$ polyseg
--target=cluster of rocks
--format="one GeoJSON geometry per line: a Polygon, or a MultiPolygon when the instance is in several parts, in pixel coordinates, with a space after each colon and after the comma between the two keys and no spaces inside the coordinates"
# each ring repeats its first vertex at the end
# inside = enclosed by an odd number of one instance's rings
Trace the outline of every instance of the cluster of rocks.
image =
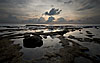
{"type": "Polygon", "coordinates": [[[74,63],[74,59],[77,57],[80,57],[81,56],[87,59],[92,61],[94,63],[99,63],[99,61],[95,58],[93,57],[95,56],[91,56],[88,54],[84,52],[89,51],[89,49],[85,47],[84,47],[81,45],[71,40],[67,39],[62,36],[59,37],[59,38],[61,41],[64,48],[61,48],[60,51],[61,59],[61,63],[74,63]],[[69,46],[69,42],[72,42],[74,44],[71,46],[69,46]]]}
{"type": "Polygon", "coordinates": [[[23,53],[21,52],[19,52],[22,47],[20,46],[18,45],[20,44],[13,44],[12,45],[13,41],[9,41],[11,40],[5,38],[5,39],[0,40],[0,63],[22,63],[22,57],[23,53]]]}
{"type": "Polygon", "coordinates": [[[68,38],[74,39],[79,41],[82,42],[93,42],[100,43],[100,38],[76,38],[75,36],[69,35],[68,38]]]}

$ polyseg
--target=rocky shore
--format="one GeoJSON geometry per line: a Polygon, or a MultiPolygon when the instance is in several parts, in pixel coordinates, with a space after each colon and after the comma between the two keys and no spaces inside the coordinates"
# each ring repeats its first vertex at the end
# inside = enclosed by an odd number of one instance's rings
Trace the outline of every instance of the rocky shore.
{"type": "Polygon", "coordinates": [[[21,51],[20,53],[20,49],[23,47],[19,46],[19,44],[14,45],[13,43],[12,45],[13,41],[12,41],[7,38],[4,39],[1,39],[0,42],[0,63],[22,63],[22,57],[23,53],[21,51]]]}
{"type": "Polygon", "coordinates": [[[70,40],[71,39],[73,39],[77,40],[81,42],[87,41],[88,42],[94,42],[99,43],[100,39],[100,38],[91,38],[94,36],[90,31],[86,31],[87,34],[89,35],[85,35],[89,37],[90,38],[78,38],[74,36],[70,35],[69,35],[67,39],[65,36],[64,38],[64,34],[69,33],[67,32],[72,32],[77,30],[81,31],[82,28],[67,28],[61,31],[51,32],[46,33],[40,32],[35,32],[23,33],[19,33],[17,34],[11,33],[3,35],[0,36],[0,63],[39,63],[39,61],[45,61],[47,63],[75,63],[75,59],[79,57],[83,57],[90,61],[92,63],[100,63],[100,59],[99,61],[97,58],[98,57],[100,57],[100,55],[94,56],[92,56],[85,52],[88,51],[90,50],[86,47],[85,47],[74,41],[70,40]],[[38,44],[38,48],[39,47],[43,45],[43,41],[42,40],[43,38],[46,39],[47,37],[48,36],[53,37],[51,36],[55,36],[58,35],[60,36],[56,38],[59,38],[60,40],[59,44],[60,43],[61,43],[63,48],[60,49],[58,53],[52,52],[47,52],[47,54],[46,54],[42,57],[37,59],[33,58],[32,60],[28,61],[27,60],[23,60],[22,55],[23,57],[23,53],[19,51],[23,48],[18,44],[14,44],[12,43],[14,42],[9,39],[16,38],[14,39],[19,38],[24,38],[23,43],[24,41],[24,45],[30,48],[33,48],[37,46],[38,44]],[[35,44],[34,47],[29,46],[32,44],[35,44]],[[40,36],[41,35],[43,35],[43,37],[40,36]],[[68,38],[69,38],[71,38],[69,40],[68,38]],[[17,37],[20,36],[22,37],[17,37]],[[31,43],[28,43],[29,42],[31,43]]]}

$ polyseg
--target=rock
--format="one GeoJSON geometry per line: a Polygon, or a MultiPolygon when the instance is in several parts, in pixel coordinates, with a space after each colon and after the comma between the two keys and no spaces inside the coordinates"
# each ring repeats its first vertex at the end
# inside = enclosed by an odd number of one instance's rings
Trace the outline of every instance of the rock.
{"type": "Polygon", "coordinates": [[[83,52],[89,51],[89,49],[85,47],[83,47],[79,49],[83,52]]]}
{"type": "Polygon", "coordinates": [[[28,37],[24,39],[23,40],[23,46],[29,48],[33,48],[42,46],[43,44],[42,38],[39,36],[35,35],[33,36],[28,37]]]}
{"type": "Polygon", "coordinates": [[[30,34],[26,34],[25,33],[24,38],[26,38],[30,37],[30,34]]]}
{"type": "Polygon", "coordinates": [[[75,31],[75,29],[70,30],[73,31],[75,31]]]}
{"type": "Polygon", "coordinates": [[[84,41],[87,42],[92,42],[94,40],[89,38],[84,38],[84,41]]]}
{"type": "Polygon", "coordinates": [[[85,36],[92,37],[96,35],[94,35],[87,35],[85,36]]]}
{"type": "Polygon", "coordinates": [[[63,36],[64,34],[68,32],[69,31],[62,30],[64,31],[57,31],[56,33],[63,36]]]}
{"type": "Polygon", "coordinates": [[[95,26],[96,29],[99,29],[99,27],[95,26]]]}
{"type": "Polygon", "coordinates": [[[93,38],[93,41],[99,43],[100,43],[100,38],[93,38]]]}
{"type": "Polygon", "coordinates": [[[100,58],[100,55],[96,55],[96,56],[100,58]]]}
{"type": "Polygon", "coordinates": [[[47,39],[47,36],[45,35],[44,34],[43,38],[47,39]]]}
{"type": "Polygon", "coordinates": [[[89,31],[86,31],[87,34],[93,34],[89,31]]]}
{"type": "Polygon", "coordinates": [[[69,35],[68,38],[75,39],[75,36],[69,35]]]}
{"type": "Polygon", "coordinates": [[[81,29],[78,30],[81,31],[81,29]]]}
{"type": "Polygon", "coordinates": [[[5,39],[0,40],[0,63],[22,63],[22,57],[23,53],[21,51],[20,53],[21,46],[18,45],[20,44],[12,44],[12,40],[11,42],[10,40],[5,38],[5,39]]]}
{"type": "Polygon", "coordinates": [[[93,26],[85,26],[82,28],[93,28],[93,26]]]}
{"type": "Polygon", "coordinates": [[[74,38],[77,40],[81,42],[83,42],[83,38],[74,38]]]}
{"type": "Polygon", "coordinates": [[[80,34],[83,34],[81,31],[80,34]]]}
{"type": "Polygon", "coordinates": [[[39,35],[34,35],[36,36],[41,39],[43,38],[39,35]]]}

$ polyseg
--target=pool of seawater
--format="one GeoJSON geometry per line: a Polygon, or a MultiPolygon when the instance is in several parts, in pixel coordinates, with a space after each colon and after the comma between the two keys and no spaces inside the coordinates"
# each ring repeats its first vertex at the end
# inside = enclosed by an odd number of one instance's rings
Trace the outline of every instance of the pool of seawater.
{"type": "MultiPolygon", "coordinates": [[[[41,47],[31,48],[25,48],[23,45],[23,39],[25,38],[15,39],[11,39],[14,40],[14,44],[20,44],[21,47],[22,45],[22,47],[21,51],[25,54],[23,54],[23,59],[28,60],[37,59],[43,57],[45,54],[53,52],[59,52],[59,49],[62,48],[61,43],[58,43],[61,41],[57,38],[56,37],[56,36],[53,38],[49,36],[48,35],[46,39],[43,38],[42,41],[43,39],[43,45],[41,47]]],[[[42,35],[41,37],[43,37],[42,35]]]]}
{"type": "MultiPolygon", "coordinates": [[[[85,35],[87,35],[86,31],[90,31],[93,35],[96,35],[91,38],[100,38],[100,29],[90,28],[85,28],[81,30],[81,34],[82,33],[81,35],[79,30],[72,32],[67,33],[64,35],[66,38],[71,40],[83,46],[88,48],[90,50],[85,53],[87,53],[91,56],[95,56],[96,58],[96,55],[100,55],[100,43],[92,42],[84,42],[86,41],[81,42],[77,40],[69,38],[67,37],[70,35],[75,36],[77,38],[90,38],[85,35]]],[[[79,57],[75,59],[75,63],[93,63],[91,61],[83,57],[79,57]]],[[[99,59],[100,61],[100,58],[99,59]]]]}
{"type": "MultiPolygon", "coordinates": [[[[45,38],[42,37],[44,36],[40,36],[44,39],[42,39],[43,41],[43,45],[41,47],[31,48],[25,48],[23,45],[23,39],[25,38],[16,39],[12,39],[14,40],[14,44],[20,44],[20,46],[22,46],[21,52],[22,50],[23,54],[24,52],[23,59],[28,60],[34,59],[35,57],[35,59],[43,57],[43,56],[49,52],[59,52],[59,49],[64,47],[61,46],[61,43],[58,43],[61,41],[56,37],[58,36],[54,36],[50,37],[52,36],[47,36],[46,40],[45,38]]],[[[78,43],[83,46],[88,48],[90,50],[87,52],[85,52],[92,56],[100,55],[100,44],[99,43],[91,42],[81,42],[74,39],[71,39],[67,37],[70,35],[72,35],[78,38],[90,38],[85,35],[87,35],[86,31],[90,31],[93,35],[96,35],[92,37],[95,38],[100,38],[100,32],[99,34],[100,30],[100,29],[90,28],[85,28],[81,30],[82,31],[77,30],[73,32],[69,32],[63,35],[65,36],[65,37],[71,40],[76,41],[74,42],[78,43]],[[80,34],[81,31],[82,34],[80,34]]],[[[91,63],[91,61],[87,59],[82,57],[79,57],[75,59],[75,62],[78,63],[82,62],[82,63],[86,62],[84,63],[91,63]],[[78,60],[80,61],[77,61],[78,60]]],[[[50,32],[50,30],[48,31],[49,30],[45,30],[45,32],[50,32]]],[[[39,29],[38,31],[40,31],[39,29]]]]}
{"type": "MultiPolygon", "coordinates": [[[[76,38],[90,38],[88,36],[86,36],[87,34],[86,31],[90,31],[93,35],[95,35],[95,36],[93,36],[92,38],[100,38],[100,29],[95,29],[95,28],[85,28],[81,30],[81,32],[82,34],[80,34],[80,31],[78,30],[73,32],[69,32],[69,33],[67,33],[64,35],[67,38],[69,35],[75,36],[76,38]]],[[[89,48],[91,54],[94,55],[94,54],[100,54],[99,50],[100,51],[100,44],[99,43],[95,43],[95,42],[81,42],[74,39],[71,39],[72,40],[80,44],[81,45],[89,48]]],[[[70,38],[69,38],[70,39],[70,38]]]]}

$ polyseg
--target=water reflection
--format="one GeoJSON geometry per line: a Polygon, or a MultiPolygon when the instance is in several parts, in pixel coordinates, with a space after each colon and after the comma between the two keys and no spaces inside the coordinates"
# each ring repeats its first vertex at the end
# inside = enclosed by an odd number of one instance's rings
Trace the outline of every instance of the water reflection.
{"type": "MultiPolygon", "coordinates": [[[[27,60],[31,60],[35,58],[36,59],[43,57],[43,56],[49,52],[50,53],[55,52],[59,52],[59,49],[63,47],[61,45],[63,44],[59,43],[61,41],[59,39],[55,37],[55,38],[52,39],[50,36],[45,36],[48,38],[43,38],[43,35],[41,35],[43,43],[43,45],[39,47],[29,48],[24,47],[23,44],[24,44],[23,39],[25,38],[16,39],[12,39],[14,40],[14,44],[20,44],[21,47],[22,45],[22,49],[21,50],[24,54],[23,55],[23,59],[27,60]]],[[[32,43],[32,45],[33,45],[33,44],[32,43]]]]}
{"type": "MultiPolygon", "coordinates": [[[[33,43],[32,39],[30,42],[28,41],[25,42],[29,42],[29,44],[32,40],[32,43],[30,44],[31,46],[32,44],[33,48],[25,48],[25,44],[24,47],[23,46],[24,43],[22,38],[21,40],[19,39],[15,40],[16,43],[20,43],[23,48],[21,48],[23,49],[20,51],[24,52],[23,58],[27,60],[31,60],[30,59],[43,57],[45,54],[49,52],[49,53],[54,52],[58,52],[60,48],[61,50],[62,47],[60,42],[59,44],[60,41],[57,37],[57,35],[52,35],[48,36],[44,35],[41,35],[43,43],[43,45],[42,43],[40,47],[38,47],[36,46],[38,45],[33,46],[33,43]]],[[[99,53],[100,49],[100,44],[94,42],[90,42],[84,41],[83,42],[75,39],[70,38],[70,39],[79,44],[83,46],[88,48],[89,50],[89,52],[86,52],[91,56],[100,55],[99,53]]],[[[96,36],[91,37],[94,38],[99,38],[100,36],[99,32],[100,30],[99,30],[92,28],[87,28],[89,29],[85,29],[81,30],[82,35],[81,33],[80,35],[80,30],[79,30],[72,32],[71,32],[64,34],[64,38],[65,36],[68,40],[68,36],[71,35],[76,37],[74,38],[83,38],[81,39],[87,38],[91,38],[85,35],[87,35],[86,31],[91,31],[92,34],[96,36]]],[[[92,62],[84,58],[79,57],[81,58],[76,58],[75,61],[76,59],[76,63],[80,63],[81,60],[83,61],[84,60],[87,62],[85,63],[90,63],[92,62]],[[78,61],[79,59],[80,61],[78,61]]],[[[69,46],[72,46],[74,44],[70,42],[69,41],[69,46]]],[[[47,30],[43,32],[45,33],[49,31],[47,31],[47,30]]],[[[68,49],[67,47],[66,51],[68,49]]]]}
{"type": "Polygon", "coordinates": [[[96,55],[100,55],[100,51],[99,53],[100,49],[100,43],[99,42],[100,38],[99,40],[100,36],[100,29],[90,28],[87,29],[85,28],[81,30],[82,35],[81,33],[80,35],[80,31],[77,30],[77,31],[66,33],[64,36],[69,39],[72,40],[77,43],[83,46],[88,48],[89,50],[88,54],[95,56],[96,55]],[[85,31],[90,31],[93,35],[93,37],[89,37],[87,36],[87,32],[85,31]],[[71,36],[73,37],[69,38],[67,37],[71,35],[71,36]],[[92,41],[90,40],[93,39],[92,41]],[[74,37],[76,38],[73,38],[74,37]],[[80,39],[82,40],[79,40],[80,39]],[[97,40],[94,40],[95,39],[97,40]]]}

